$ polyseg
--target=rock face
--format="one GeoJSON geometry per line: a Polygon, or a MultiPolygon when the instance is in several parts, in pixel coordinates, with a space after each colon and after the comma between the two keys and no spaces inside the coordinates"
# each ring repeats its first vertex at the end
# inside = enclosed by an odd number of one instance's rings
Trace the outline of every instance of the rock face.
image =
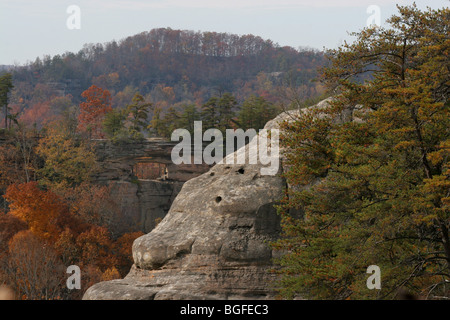
{"type": "MultiPolygon", "coordinates": [[[[134,266],[124,279],[98,283],[87,290],[83,298],[88,300],[109,299],[268,299],[276,296],[275,280],[276,275],[269,271],[274,268],[273,259],[278,254],[270,249],[269,242],[280,236],[280,219],[273,205],[283,196],[286,183],[280,175],[282,165],[276,175],[261,175],[262,164],[230,164],[226,161],[216,165],[207,172],[186,182],[172,204],[168,214],[151,232],[135,240],[133,247],[134,266]]],[[[228,156],[233,157],[245,150],[250,156],[256,154],[256,137],[247,146],[228,156]]],[[[266,124],[267,129],[277,128],[279,122],[287,119],[290,115],[283,114],[266,124]]],[[[317,106],[323,106],[326,101],[317,106]]]]}
{"type": "MultiPolygon", "coordinates": [[[[120,211],[125,218],[125,222],[128,222],[129,227],[138,226],[142,232],[149,232],[154,228],[159,220],[163,219],[168,212],[173,201],[181,189],[183,182],[179,181],[140,180],[136,180],[132,182],[128,181],[109,181],[112,197],[120,207],[120,211]]],[[[128,226],[122,226],[126,229],[128,226]]]]}
{"type": "Polygon", "coordinates": [[[172,203],[185,181],[197,176],[209,170],[210,166],[203,164],[196,164],[175,166],[171,160],[171,150],[177,143],[155,138],[126,144],[114,144],[107,140],[96,140],[96,153],[99,160],[100,169],[94,180],[100,184],[110,185],[112,194],[120,206],[123,213],[127,220],[139,225],[143,232],[148,232],[154,228],[158,219],[162,219],[168,212],[172,203]]]}
{"type": "Polygon", "coordinates": [[[266,271],[272,264],[272,251],[266,242],[274,240],[279,233],[279,219],[272,204],[282,196],[283,180],[275,176],[260,176],[258,165],[217,165],[209,172],[186,182],[163,221],[150,233],[137,239],[133,246],[133,256],[135,264],[125,279],[101,283],[90,288],[84,298],[89,299],[218,299],[271,297],[273,289],[271,287],[273,276],[266,271]]]}
{"type": "Polygon", "coordinates": [[[139,178],[137,165],[142,164],[157,164],[167,169],[165,175],[163,171],[159,177],[154,177],[154,179],[184,182],[209,170],[209,166],[204,164],[176,165],[172,164],[171,155],[172,149],[179,142],[174,142],[159,138],[151,138],[136,142],[114,144],[108,140],[96,140],[96,154],[101,167],[98,174],[93,178],[98,182],[106,182],[119,180],[122,181],[130,180],[134,175],[134,178],[139,178]]]}

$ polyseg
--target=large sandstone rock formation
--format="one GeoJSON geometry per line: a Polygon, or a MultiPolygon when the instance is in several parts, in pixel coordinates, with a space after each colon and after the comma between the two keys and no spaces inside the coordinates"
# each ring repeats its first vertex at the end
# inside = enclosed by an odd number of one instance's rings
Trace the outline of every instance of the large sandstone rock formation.
{"type": "MultiPolygon", "coordinates": [[[[274,240],[280,235],[280,220],[273,205],[282,197],[286,183],[280,175],[282,165],[277,175],[261,175],[262,164],[217,164],[209,171],[186,182],[172,204],[169,212],[160,224],[151,232],[135,240],[133,247],[134,266],[124,279],[99,283],[88,289],[83,299],[268,299],[276,297],[275,274],[269,271],[274,268],[273,259],[277,253],[271,250],[269,242],[274,240]]],[[[266,129],[277,128],[280,121],[289,120],[293,114],[284,113],[268,123],[266,129]]],[[[251,155],[255,155],[257,139],[253,139],[247,146],[228,156],[233,157],[237,154],[244,151],[251,155]]],[[[323,107],[328,101],[324,101],[315,107],[323,107]]]]}

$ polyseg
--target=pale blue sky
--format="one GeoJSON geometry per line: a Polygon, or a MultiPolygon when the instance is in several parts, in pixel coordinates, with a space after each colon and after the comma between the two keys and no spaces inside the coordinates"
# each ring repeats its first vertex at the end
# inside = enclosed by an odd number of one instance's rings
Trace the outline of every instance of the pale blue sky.
{"type": "MultiPolygon", "coordinates": [[[[15,0],[0,0],[0,64],[22,64],[28,61],[33,61],[39,56],[61,54],[67,51],[77,52],[87,43],[103,43],[124,38],[145,31],[162,27],[200,31],[230,32],[241,35],[250,33],[275,42],[283,46],[288,45],[293,47],[306,46],[320,49],[337,47],[345,39],[350,40],[346,32],[357,31],[366,26],[368,17],[367,8],[371,5],[380,6],[381,22],[396,12],[395,4],[410,4],[414,1],[404,0],[391,1],[385,0],[156,0],[15,0]],[[69,30],[66,25],[69,14],[65,12],[70,5],[77,5],[81,11],[81,30],[69,30]]],[[[429,6],[435,9],[449,6],[449,0],[415,0],[420,9],[429,6]]]]}

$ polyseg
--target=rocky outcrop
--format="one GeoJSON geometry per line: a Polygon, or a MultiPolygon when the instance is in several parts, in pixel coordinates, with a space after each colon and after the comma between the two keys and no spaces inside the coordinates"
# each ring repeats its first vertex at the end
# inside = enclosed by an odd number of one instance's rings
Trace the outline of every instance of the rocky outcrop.
{"type": "Polygon", "coordinates": [[[154,228],[158,221],[167,214],[173,201],[181,189],[184,182],[209,170],[210,166],[204,164],[174,165],[171,160],[171,150],[177,143],[158,138],[153,138],[129,143],[113,143],[108,140],[96,140],[96,153],[100,167],[97,173],[93,178],[96,183],[112,186],[111,191],[113,198],[117,201],[125,220],[134,225],[138,225],[143,232],[149,232],[154,228]],[[161,172],[155,174],[154,170],[147,170],[151,176],[141,176],[140,167],[151,166],[160,166],[161,172]]]}
{"type": "Polygon", "coordinates": [[[258,166],[219,165],[203,175],[186,182],[163,221],[150,233],[137,239],[133,246],[133,256],[135,264],[125,279],[102,283],[90,288],[86,294],[84,299],[201,299],[258,298],[271,296],[273,275],[267,272],[272,263],[273,254],[267,243],[275,239],[279,232],[279,219],[272,204],[280,198],[283,187],[282,179],[275,176],[260,176],[258,166]]]}
{"type": "Polygon", "coordinates": [[[144,232],[148,232],[152,230],[160,220],[162,220],[168,212],[173,201],[181,189],[183,182],[178,181],[142,180],[134,180],[133,182],[127,181],[109,181],[111,196],[120,207],[120,212],[123,218],[123,223],[128,224],[123,226],[124,232],[128,232],[127,228],[132,229],[138,227],[144,232]]]}
{"type": "Polygon", "coordinates": [[[106,183],[110,181],[125,181],[139,178],[136,171],[136,165],[143,164],[158,164],[165,167],[166,174],[161,174],[161,176],[153,179],[184,182],[209,170],[210,166],[203,164],[175,165],[172,163],[171,156],[172,149],[179,142],[174,142],[159,138],[148,138],[141,141],[136,141],[125,143],[113,143],[109,140],[95,140],[96,144],[95,151],[100,167],[97,174],[92,178],[99,183],[106,183]]]}
{"type": "MultiPolygon", "coordinates": [[[[282,165],[276,175],[261,175],[262,164],[229,164],[225,161],[216,165],[207,172],[186,182],[162,222],[151,232],[135,240],[133,247],[134,266],[124,279],[99,283],[88,289],[83,299],[267,299],[274,298],[276,294],[276,274],[269,271],[274,268],[273,259],[278,254],[270,248],[269,243],[280,236],[280,220],[274,207],[275,203],[282,198],[286,183],[280,175],[282,165]]],[[[247,146],[226,157],[233,157],[244,151],[252,157],[256,154],[257,139],[255,137],[247,146]]],[[[293,114],[284,113],[265,125],[267,129],[276,129],[281,121],[289,119],[293,114]]],[[[326,100],[314,107],[322,107],[326,105],[326,100]]]]}

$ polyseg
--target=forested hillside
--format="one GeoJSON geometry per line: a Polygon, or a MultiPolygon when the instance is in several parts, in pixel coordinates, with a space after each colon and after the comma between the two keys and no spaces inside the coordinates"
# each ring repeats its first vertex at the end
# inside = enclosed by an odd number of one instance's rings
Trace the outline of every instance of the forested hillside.
{"type": "MultiPolygon", "coordinates": [[[[146,276],[134,272],[110,295],[118,297],[134,285],[147,297],[180,297],[178,289],[197,294],[206,287],[204,299],[216,294],[229,299],[257,292],[257,298],[266,298],[268,288],[276,288],[280,298],[323,299],[401,299],[406,295],[420,299],[450,300],[450,119],[449,115],[450,69],[449,8],[420,10],[415,4],[398,8],[399,13],[386,20],[386,27],[371,26],[354,33],[355,41],[324,53],[279,46],[256,36],[158,29],[106,44],[88,45],[78,52],[39,59],[30,64],[0,70],[0,282],[13,290],[16,299],[80,299],[87,288],[101,281],[126,277],[133,262],[146,276]],[[203,120],[203,129],[259,128],[286,108],[299,108],[295,112],[279,115],[291,119],[280,124],[281,174],[264,178],[250,166],[219,166],[183,187],[180,199],[156,230],[132,249],[133,240],[143,235],[137,224],[120,205],[129,192],[119,191],[115,196],[111,186],[95,179],[104,168],[95,148],[105,142],[121,147],[131,145],[149,136],[169,137],[177,127],[193,131],[193,121],[203,120]],[[66,287],[67,266],[77,265],[83,270],[82,291],[71,291],[66,287]],[[278,283],[269,283],[262,270],[280,278],[278,283]],[[302,109],[325,95],[331,98],[310,108],[302,109]],[[191,289],[203,276],[209,286],[191,289]],[[276,239],[260,236],[269,231],[276,239]]],[[[134,184],[133,195],[140,195],[138,174],[113,160],[120,172],[131,172],[126,179],[115,178],[114,182],[134,184]]]]}
{"type": "Polygon", "coordinates": [[[93,178],[100,168],[95,149],[95,138],[110,138],[113,143],[133,143],[147,136],[169,137],[174,128],[192,129],[193,121],[202,120],[207,128],[260,128],[283,108],[301,103],[321,93],[322,89],[314,80],[318,67],[324,65],[323,53],[276,46],[271,42],[252,35],[242,36],[220,33],[183,31],[167,29],[157,29],[130,37],[120,41],[86,46],[78,52],[42,58],[23,66],[0,68],[0,285],[4,283],[14,290],[17,299],[79,299],[86,288],[97,282],[126,276],[132,263],[131,243],[142,234],[136,221],[131,221],[120,207],[120,199],[111,195],[111,186],[98,184],[93,178]],[[65,286],[65,268],[70,265],[76,265],[83,269],[82,291],[70,291],[65,286]]]}
{"type": "Polygon", "coordinates": [[[324,66],[325,58],[321,52],[310,50],[297,50],[290,47],[281,47],[271,41],[252,35],[241,36],[225,33],[184,31],[168,29],[151,30],[124,39],[103,44],[88,44],[76,54],[69,52],[51,57],[36,58],[34,62],[12,69],[14,89],[10,99],[11,114],[15,114],[25,122],[40,126],[50,118],[61,114],[73,105],[77,106],[82,101],[81,93],[93,85],[109,91],[113,108],[122,107],[130,103],[135,94],[139,93],[164,113],[171,106],[193,104],[200,106],[213,96],[220,96],[226,92],[231,92],[240,104],[252,95],[259,96],[274,102],[280,99],[279,84],[301,87],[303,98],[315,96],[321,90],[319,85],[312,81],[317,75],[317,67],[324,66]]]}

